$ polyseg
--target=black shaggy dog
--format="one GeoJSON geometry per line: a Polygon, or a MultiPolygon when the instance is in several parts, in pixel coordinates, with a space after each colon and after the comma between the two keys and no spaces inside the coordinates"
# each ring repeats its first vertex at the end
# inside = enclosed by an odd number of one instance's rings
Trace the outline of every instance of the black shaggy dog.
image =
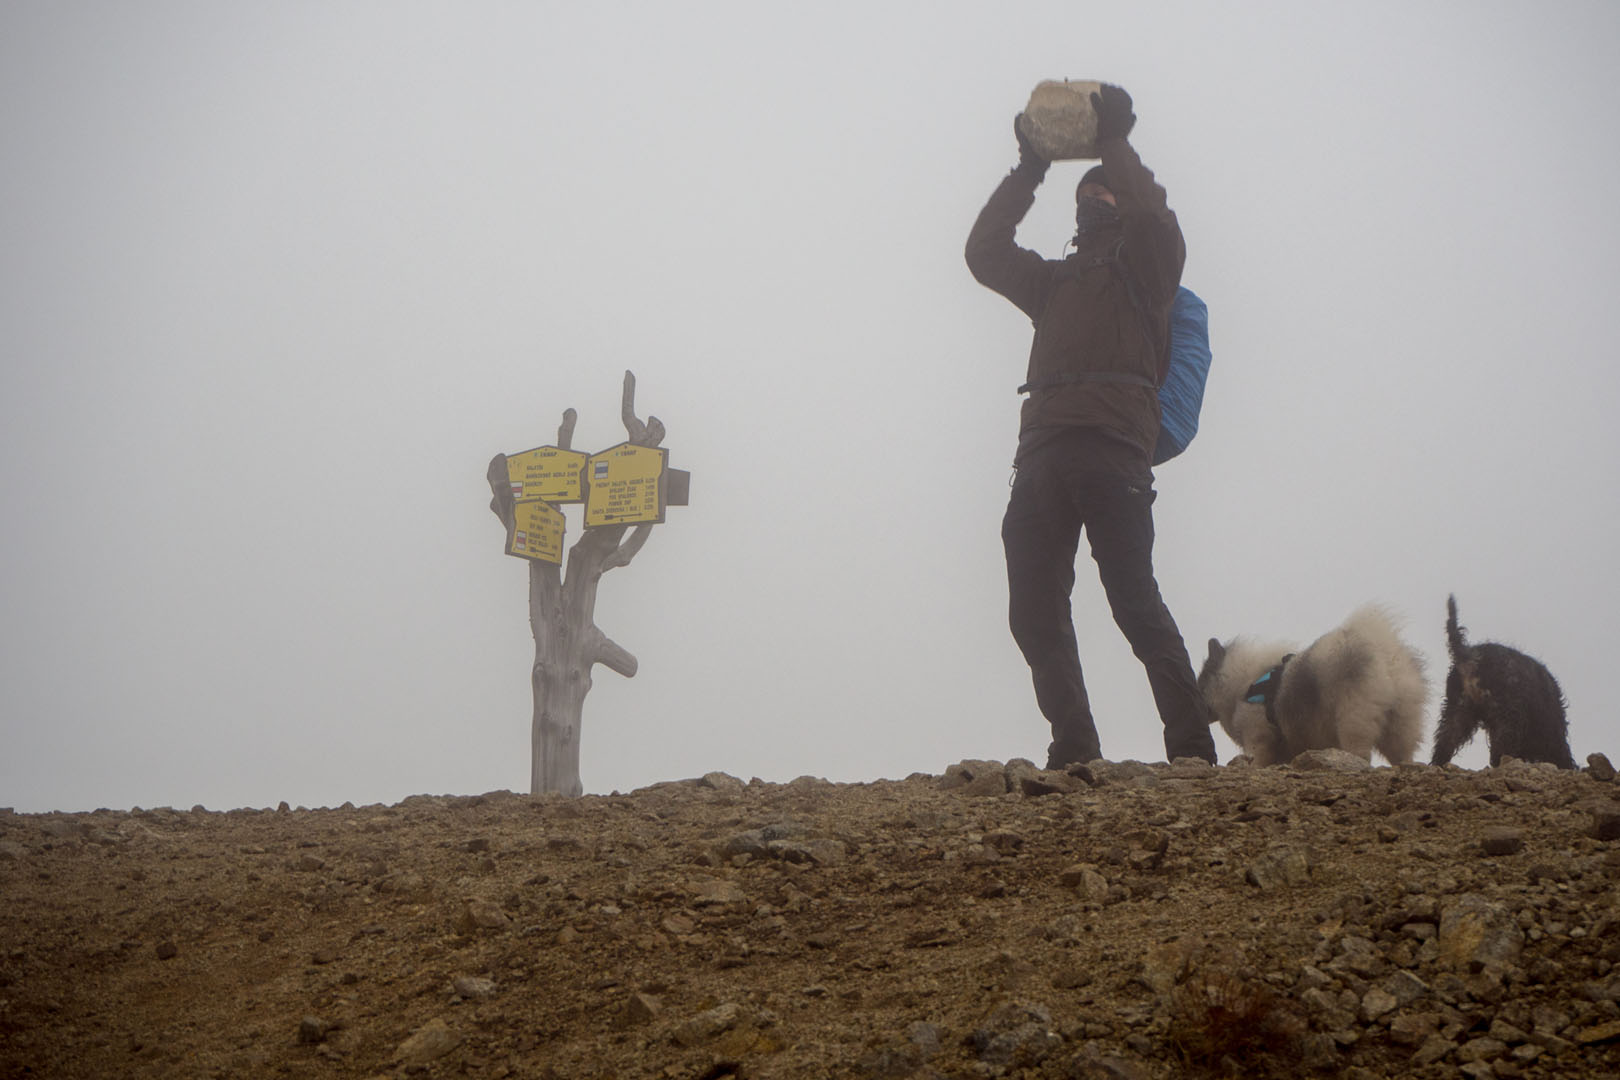
{"type": "Polygon", "coordinates": [[[1451,660],[1443,706],[1435,733],[1431,765],[1443,765],[1483,727],[1487,735],[1492,768],[1506,755],[1528,762],[1549,762],[1567,770],[1575,767],[1568,744],[1565,703],[1558,683],[1542,663],[1515,649],[1498,643],[1468,644],[1458,623],[1455,597],[1448,597],[1447,633],[1451,660]]]}

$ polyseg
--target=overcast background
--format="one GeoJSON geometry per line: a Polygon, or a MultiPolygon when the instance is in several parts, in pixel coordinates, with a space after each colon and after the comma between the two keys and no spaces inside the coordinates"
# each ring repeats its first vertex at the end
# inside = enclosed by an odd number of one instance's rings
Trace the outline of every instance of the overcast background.
{"type": "MultiPolygon", "coordinates": [[[[1615,345],[1620,7],[1612,3],[680,3],[21,3],[0,6],[0,741],[0,803],[21,810],[395,802],[409,794],[528,790],[530,708],[527,564],[506,554],[484,476],[491,455],[553,443],[564,408],[578,409],[578,450],[621,443],[620,382],[634,370],[637,412],[664,420],[671,466],[691,471],[691,506],[672,508],[634,563],[603,578],[596,623],[641,661],[632,680],[598,667],[584,713],[583,785],[600,793],[722,770],[746,779],[902,777],[968,758],[1043,758],[1048,735],[1009,631],[1000,536],[1030,325],[1009,303],[973,282],[961,254],[973,217],[1017,157],[1010,122],[1040,78],[1103,78],[1128,88],[1140,119],[1132,141],[1166,187],[1188,241],[1185,281],[1209,302],[1215,359],[1198,441],[1159,473],[1157,571],[1197,665],[1209,636],[1316,637],[1366,600],[1388,603],[1430,664],[1430,727],[1443,689],[1447,592],[1476,639],[1508,640],[1545,659],[1567,692],[1574,754],[1620,751],[1611,666],[1619,601],[1615,345]]],[[[1162,727],[1086,559],[1073,600],[1106,756],[1162,760],[1162,727]]],[[[1055,257],[1072,230],[1072,191],[1084,162],[1054,166],[1019,240],[1055,257]]],[[[1484,765],[1482,737],[1459,760],[1484,765]]]]}

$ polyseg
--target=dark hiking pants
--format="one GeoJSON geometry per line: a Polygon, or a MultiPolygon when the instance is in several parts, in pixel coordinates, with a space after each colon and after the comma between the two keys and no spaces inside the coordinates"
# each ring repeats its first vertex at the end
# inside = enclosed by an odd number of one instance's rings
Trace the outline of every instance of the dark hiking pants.
{"type": "Polygon", "coordinates": [[[1084,684],[1070,606],[1079,536],[1084,531],[1114,618],[1146,672],[1163,727],[1167,759],[1194,757],[1214,762],[1216,757],[1203,702],[1181,634],[1161,597],[1151,564],[1154,535],[1151,507],[1156,496],[1145,480],[1137,485],[1118,477],[1089,473],[1059,446],[1033,454],[1018,468],[1002,529],[1008,569],[1011,632],[1031,668],[1037,702],[1053,733],[1048,768],[1101,757],[1097,731],[1084,684]]]}

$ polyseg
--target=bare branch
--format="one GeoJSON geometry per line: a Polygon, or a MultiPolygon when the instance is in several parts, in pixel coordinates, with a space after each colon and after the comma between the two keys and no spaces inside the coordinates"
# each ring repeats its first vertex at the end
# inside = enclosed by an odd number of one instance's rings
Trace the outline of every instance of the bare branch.
{"type": "Polygon", "coordinates": [[[576,411],[570,407],[564,410],[562,422],[558,431],[558,448],[566,450],[571,449],[571,442],[577,418],[576,411]]]}
{"type": "Polygon", "coordinates": [[[601,563],[609,557],[627,525],[610,525],[585,529],[583,535],[570,547],[567,560],[569,581],[591,573],[594,566],[599,577],[601,563]]]}
{"type": "Polygon", "coordinates": [[[645,523],[637,526],[629,538],[619,545],[603,559],[603,571],[628,565],[646,542],[651,533],[652,525],[645,523]]]}
{"type": "Polygon", "coordinates": [[[645,425],[634,415],[635,376],[627,369],[625,373],[621,412],[621,416],[629,438],[629,442],[636,445],[643,445],[642,440],[645,436],[645,425]]]}
{"type": "Polygon", "coordinates": [[[595,644],[593,662],[602,664],[621,676],[628,678],[633,677],[638,669],[638,661],[634,656],[617,644],[603,635],[595,644]]]}
{"type": "Polygon", "coordinates": [[[509,530],[514,526],[515,510],[508,470],[506,454],[496,454],[488,468],[487,476],[493,495],[490,508],[509,530]]]}

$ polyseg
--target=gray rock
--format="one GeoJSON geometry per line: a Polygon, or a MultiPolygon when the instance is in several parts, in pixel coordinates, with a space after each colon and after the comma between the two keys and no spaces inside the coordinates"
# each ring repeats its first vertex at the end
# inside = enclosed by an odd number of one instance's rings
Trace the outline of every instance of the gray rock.
{"type": "Polygon", "coordinates": [[[767,851],[774,857],[796,864],[812,864],[830,866],[842,864],[846,860],[847,850],[842,841],[828,838],[824,839],[810,838],[806,839],[772,840],[767,843],[767,851]]]}
{"type": "Polygon", "coordinates": [[[1531,1009],[1531,1019],[1534,1033],[1540,1035],[1559,1035],[1572,1023],[1572,1017],[1567,1011],[1550,1004],[1540,1004],[1531,1009]]]}
{"type": "Polygon", "coordinates": [[[1194,951],[1188,942],[1178,940],[1152,945],[1145,953],[1142,960],[1142,980],[1156,993],[1162,997],[1166,995],[1189,974],[1194,951]]]}
{"type": "Polygon", "coordinates": [[[1481,839],[1481,852],[1487,856],[1505,856],[1519,853],[1524,849],[1525,843],[1523,830],[1509,827],[1495,827],[1486,830],[1481,839]]]}
{"type": "Polygon", "coordinates": [[[1620,1020],[1613,1020],[1586,1027],[1581,1029],[1574,1034],[1574,1041],[1581,1045],[1596,1045],[1610,1043],[1620,1040],[1620,1020]]]}
{"type": "Polygon", "coordinates": [[[1059,876],[1060,883],[1075,890],[1079,898],[1085,902],[1102,903],[1106,901],[1109,889],[1109,883],[1095,867],[1080,865],[1065,869],[1059,876]]]}
{"type": "Polygon", "coordinates": [[[655,1021],[663,1014],[663,1006],[661,1001],[656,995],[639,992],[632,995],[626,1005],[626,1017],[632,1025],[641,1025],[655,1021]]]}
{"type": "Polygon", "coordinates": [[[1489,1035],[1493,1038],[1497,1039],[1510,1046],[1524,1043],[1529,1041],[1528,1033],[1497,1017],[1492,1023],[1489,1030],[1489,1035]]]}
{"type": "Polygon", "coordinates": [[[319,1044],[325,1040],[328,1030],[328,1025],[319,1018],[312,1016],[305,1016],[300,1022],[297,1034],[298,1044],[309,1045],[319,1044]]]}
{"type": "Polygon", "coordinates": [[[957,764],[949,766],[939,782],[939,788],[967,796],[978,797],[1003,795],[1010,791],[1005,767],[999,763],[991,761],[965,760],[957,764]]]}
{"type": "Polygon", "coordinates": [[[1616,774],[1615,768],[1604,753],[1594,753],[1587,756],[1588,771],[1594,779],[1604,782],[1611,782],[1615,780],[1616,774]]]}
{"type": "Polygon", "coordinates": [[[1395,996],[1382,988],[1373,987],[1361,999],[1358,1015],[1363,1023],[1371,1023],[1386,1015],[1398,1007],[1399,1003],[1395,996]]]}
{"type": "Polygon", "coordinates": [[[53,818],[42,822],[40,827],[51,838],[59,840],[79,839],[85,836],[89,828],[88,824],[68,819],[53,818]]]}
{"type": "Polygon", "coordinates": [[[719,847],[720,854],[727,859],[737,856],[746,856],[754,858],[764,858],[768,856],[768,842],[763,829],[756,829],[733,835],[725,840],[719,847]]]}
{"type": "Polygon", "coordinates": [[[1351,752],[1336,748],[1328,749],[1308,750],[1295,757],[1289,764],[1295,769],[1302,771],[1366,771],[1372,768],[1370,762],[1351,752]]]}
{"type": "Polygon", "coordinates": [[[470,999],[480,999],[490,997],[495,993],[496,985],[493,980],[483,977],[467,975],[456,976],[452,981],[452,992],[460,997],[470,999]]]}
{"type": "Polygon", "coordinates": [[[959,862],[968,866],[983,866],[1001,862],[1001,855],[993,848],[981,843],[972,843],[946,854],[947,861],[959,862]]]}
{"type": "Polygon", "coordinates": [[[1298,998],[1312,1013],[1322,1018],[1322,1027],[1340,1027],[1350,1022],[1350,1016],[1343,1011],[1336,995],[1321,987],[1312,987],[1299,993],[1298,998]]]}
{"type": "Polygon", "coordinates": [[[1478,1061],[1487,1062],[1495,1060],[1505,1054],[1509,1048],[1503,1041],[1485,1036],[1472,1039],[1458,1046],[1457,1051],[1458,1060],[1465,1063],[1478,1061]]]}
{"type": "Polygon", "coordinates": [[[747,786],[742,780],[723,772],[711,772],[704,775],[698,782],[700,787],[713,790],[726,795],[740,795],[746,792],[747,786]]]}
{"type": "Polygon", "coordinates": [[[1419,1066],[1425,1066],[1439,1061],[1450,1055],[1455,1048],[1454,1043],[1437,1034],[1427,1037],[1411,1058],[1411,1064],[1419,1066]]]}
{"type": "Polygon", "coordinates": [[[924,1063],[923,1055],[916,1047],[908,1045],[888,1045],[869,1050],[858,1058],[854,1065],[854,1075],[872,1080],[902,1080],[915,1076],[924,1063]]]}
{"type": "Polygon", "coordinates": [[[1159,779],[1153,767],[1142,762],[1131,760],[1119,762],[1111,762],[1101,759],[1087,764],[1086,768],[1091,774],[1096,785],[1111,784],[1126,786],[1149,787],[1158,783],[1159,779]]]}
{"type": "MultiPolygon", "coordinates": [[[[1021,758],[1010,759],[1005,765],[1003,772],[1009,791],[1020,791],[1025,780],[1039,777],[1046,770],[1040,770],[1031,761],[1021,758]]],[[[1049,776],[1058,776],[1062,773],[1052,772],[1049,776]]]]}
{"type": "Polygon", "coordinates": [[[1087,80],[1045,80],[1037,84],[1017,121],[1021,136],[1046,161],[1097,158],[1100,152],[1097,148],[1098,116],[1091,99],[1102,84],[1087,80]]]}
{"type": "Polygon", "coordinates": [[[1062,1047],[1062,1038],[1052,1027],[1050,1011],[1039,1005],[1008,1004],[998,1009],[968,1038],[978,1060],[990,1065],[1035,1065],[1062,1047]]]}
{"type": "Polygon", "coordinates": [[[906,1036],[908,1042],[916,1047],[925,1060],[930,1059],[939,1053],[943,1044],[943,1031],[938,1025],[923,1021],[915,1021],[908,1026],[906,1036]]]}
{"type": "Polygon", "coordinates": [[[1399,1045],[1411,1047],[1420,1045],[1438,1032],[1440,1016],[1436,1013],[1401,1014],[1392,1020],[1389,1026],[1390,1039],[1399,1045]]]}
{"type": "Polygon", "coordinates": [[[1398,1007],[1405,1008],[1429,994],[1430,988],[1420,978],[1408,971],[1399,971],[1383,981],[1380,986],[1395,999],[1398,1007]]]}
{"type": "Polygon", "coordinates": [[[1470,892],[1443,907],[1437,940],[1440,958],[1464,970],[1476,966],[1503,968],[1515,962],[1522,951],[1524,936],[1512,912],[1507,907],[1470,892]]]}
{"type": "Polygon", "coordinates": [[[428,889],[427,882],[422,875],[414,871],[401,871],[389,874],[377,881],[373,887],[376,891],[383,894],[402,895],[420,894],[428,889]]]}
{"type": "Polygon", "coordinates": [[[1588,834],[1601,841],[1611,841],[1620,838],[1620,805],[1610,803],[1591,808],[1593,820],[1588,834]]]}
{"type": "Polygon", "coordinates": [[[1363,978],[1374,978],[1384,974],[1388,969],[1388,963],[1373,942],[1357,935],[1347,935],[1339,941],[1339,954],[1327,968],[1331,971],[1341,974],[1346,971],[1363,978]]]}
{"type": "Polygon", "coordinates": [[[1321,1072],[1329,1072],[1342,1066],[1339,1050],[1333,1037],[1323,1032],[1316,1032],[1305,1035],[1301,1045],[1302,1063],[1306,1068],[1321,1072]]]}
{"type": "Polygon", "coordinates": [[[1586,1000],[1594,1002],[1620,1002],[1620,976],[1615,976],[1608,979],[1589,982],[1582,987],[1582,995],[1586,1000]]]}
{"type": "Polygon", "coordinates": [[[1092,985],[1095,980],[1095,975],[1089,963],[1083,962],[1068,963],[1052,973],[1051,978],[1052,985],[1058,989],[1067,990],[1078,989],[1092,985]]]}
{"type": "Polygon", "coordinates": [[[1070,1062],[1064,1075],[1077,1080],[1152,1080],[1155,1074],[1143,1061],[1104,1051],[1096,1042],[1088,1042],[1070,1062]]]}
{"type": "Polygon", "coordinates": [[[696,1046],[735,1027],[742,1017],[740,1008],[734,1003],[727,1002],[691,1017],[676,1028],[671,1036],[674,1042],[683,1047],[696,1046]]]}
{"type": "Polygon", "coordinates": [[[746,902],[747,896],[737,883],[724,878],[706,878],[692,883],[690,887],[694,903],[701,906],[733,904],[746,902]]]}
{"type": "Polygon", "coordinates": [[[1032,775],[1020,777],[1017,782],[1018,790],[1027,797],[1033,798],[1056,794],[1065,794],[1083,790],[1088,786],[1084,781],[1065,772],[1043,771],[1032,775]]]}
{"type": "Polygon", "coordinates": [[[1245,881],[1263,890],[1308,884],[1311,876],[1312,856],[1306,848],[1288,845],[1276,845],[1264,852],[1245,872],[1245,881]]]}
{"type": "Polygon", "coordinates": [[[469,934],[482,930],[495,930],[504,929],[510,926],[512,920],[499,905],[489,901],[477,899],[465,900],[457,928],[463,933],[469,934]]]}
{"type": "Polygon", "coordinates": [[[396,1049],[396,1055],[407,1067],[426,1065],[442,1057],[458,1047],[462,1041],[462,1037],[450,1028],[444,1019],[435,1017],[409,1037],[396,1049]]]}
{"type": "Polygon", "coordinates": [[[1001,951],[982,967],[983,982],[987,985],[1003,991],[1016,991],[1027,987],[1034,979],[1038,973],[1034,965],[1029,961],[1008,951],[1001,951]]]}
{"type": "Polygon", "coordinates": [[[1322,990],[1331,987],[1333,979],[1312,965],[1303,965],[1294,986],[1296,992],[1302,992],[1313,989],[1322,990]]]}

